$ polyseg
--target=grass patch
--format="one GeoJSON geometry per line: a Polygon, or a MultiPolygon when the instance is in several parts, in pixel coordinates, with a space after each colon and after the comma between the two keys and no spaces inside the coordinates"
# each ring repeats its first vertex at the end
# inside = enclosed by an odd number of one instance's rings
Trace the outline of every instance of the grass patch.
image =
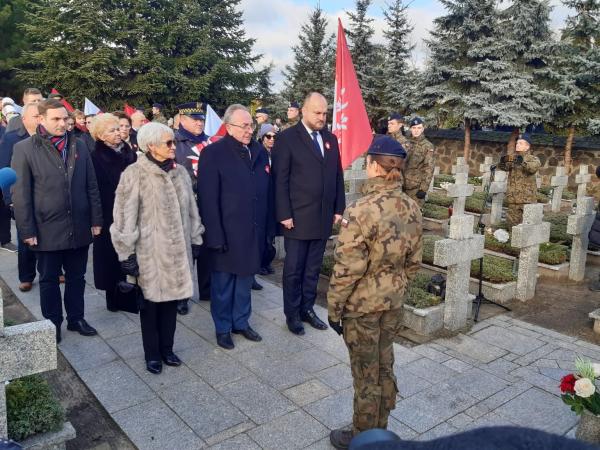
{"type": "Polygon", "coordinates": [[[324,255],[323,260],[321,268],[320,273],[328,277],[331,277],[333,270],[333,269],[335,262],[333,255],[324,255]]]}
{"type": "Polygon", "coordinates": [[[405,304],[421,309],[439,305],[442,301],[441,297],[433,295],[427,291],[427,286],[431,278],[430,276],[419,273],[409,284],[405,296],[405,304]]]}
{"type": "MultiPolygon", "coordinates": [[[[562,199],[565,200],[572,200],[576,199],[577,195],[573,192],[568,190],[569,189],[564,189],[562,193],[562,199]]],[[[543,187],[538,190],[538,193],[540,193],[550,198],[552,190],[554,189],[550,186],[546,186],[548,187],[543,187]]]]}
{"type": "Polygon", "coordinates": [[[423,216],[427,218],[439,220],[447,220],[449,217],[448,207],[445,207],[426,202],[423,207],[423,216]]]}
{"type": "Polygon", "coordinates": [[[566,233],[567,227],[568,217],[569,213],[565,212],[559,212],[553,213],[551,212],[544,215],[544,221],[550,222],[551,226],[550,237],[550,242],[571,246],[573,237],[566,233]]]}
{"type": "Polygon", "coordinates": [[[16,441],[20,441],[35,434],[60,430],[65,420],[65,414],[63,408],[53,395],[47,382],[40,375],[33,375],[15,380],[8,384],[6,388],[7,417],[8,427],[8,437],[16,441]]]}
{"type": "Polygon", "coordinates": [[[434,192],[428,193],[426,204],[427,203],[448,208],[448,207],[452,206],[453,202],[453,198],[449,197],[445,194],[434,192]]]}
{"type": "Polygon", "coordinates": [[[486,205],[484,205],[485,196],[485,192],[476,192],[471,196],[466,198],[465,205],[465,211],[479,214],[485,209],[486,205]]]}
{"type": "MultiPolygon", "coordinates": [[[[569,257],[569,248],[565,245],[551,242],[540,245],[539,262],[544,264],[553,265],[561,264],[567,261],[569,257]]],[[[509,241],[505,243],[501,243],[492,235],[485,233],[485,248],[489,250],[516,257],[519,257],[520,249],[511,246],[509,241]]]]}
{"type": "Polygon", "coordinates": [[[482,178],[480,177],[469,177],[467,182],[470,184],[477,186],[481,186],[482,184],[482,178]]]}
{"type": "Polygon", "coordinates": [[[537,201],[537,203],[547,203],[550,201],[550,197],[549,196],[538,191],[536,195],[537,201]]]}

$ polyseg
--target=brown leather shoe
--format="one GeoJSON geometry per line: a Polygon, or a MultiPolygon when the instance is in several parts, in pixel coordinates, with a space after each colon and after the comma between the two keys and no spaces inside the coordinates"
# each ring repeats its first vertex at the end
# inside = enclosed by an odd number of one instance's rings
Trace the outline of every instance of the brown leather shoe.
{"type": "Polygon", "coordinates": [[[19,284],[19,290],[22,292],[27,292],[31,290],[32,288],[32,282],[23,282],[19,284]]]}

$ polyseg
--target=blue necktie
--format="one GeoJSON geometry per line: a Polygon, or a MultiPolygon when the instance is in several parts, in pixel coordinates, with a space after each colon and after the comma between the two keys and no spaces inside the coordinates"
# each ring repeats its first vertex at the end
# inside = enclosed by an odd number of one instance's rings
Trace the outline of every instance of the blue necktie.
{"type": "Polygon", "coordinates": [[[317,131],[314,131],[310,134],[312,134],[313,145],[314,149],[318,156],[322,158],[323,156],[322,151],[321,153],[321,148],[320,146],[317,138],[319,134],[317,131]]]}

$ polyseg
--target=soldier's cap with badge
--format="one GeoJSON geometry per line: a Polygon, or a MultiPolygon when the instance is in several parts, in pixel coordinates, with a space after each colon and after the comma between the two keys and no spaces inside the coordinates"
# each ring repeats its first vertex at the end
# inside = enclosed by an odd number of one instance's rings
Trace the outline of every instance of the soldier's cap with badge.
{"type": "Polygon", "coordinates": [[[201,102],[187,102],[189,103],[184,103],[176,106],[179,114],[191,117],[191,118],[201,120],[205,120],[205,115],[202,106],[203,106],[201,102]]]}
{"type": "Polygon", "coordinates": [[[523,133],[523,134],[519,136],[518,140],[522,140],[526,141],[530,146],[532,143],[532,137],[530,133],[523,133]]]}
{"type": "Polygon", "coordinates": [[[397,112],[391,112],[387,120],[389,121],[393,120],[397,120],[399,122],[404,122],[404,116],[397,112]]]}
{"type": "Polygon", "coordinates": [[[291,101],[289,104],[288,108],[291,108],[300,109],[299,103],[295,101],[291,101]]]}
{"type": "Polygon", "coordinates": [[[258,108],[255,112],[255,114],[260,114],[260,113],[264,114],[269,115],[269,113],[268,109],[264,108],[258,108]]]}
{"type": "Polygon", "coordinates": [[[372,143],[367,152],[367,155],[382,155],[399,157],[405,160],[407,156],[407,152],[399,142],[389,136],[382,136],[375,139],[372,143]]]}
{"type": "Polygon", "coordinates": [[[153,103],[152,107],[162,110],[165,107],[160,103],[153,103]]]}
{"type": "Polygon", "coordinates": [[[420,125],[424,124],[424,123],[423,119],[417,116],[412,119],[409,124],[410,127],[418,125],[420,125]]]}

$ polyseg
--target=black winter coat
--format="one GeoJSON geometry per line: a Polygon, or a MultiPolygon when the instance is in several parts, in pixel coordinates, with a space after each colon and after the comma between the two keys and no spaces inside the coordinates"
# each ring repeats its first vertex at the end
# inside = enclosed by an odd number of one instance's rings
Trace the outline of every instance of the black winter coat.
{"type": "Polygon", "coordinates": [[[247,148],[230,136],[226,136],[217,142],[208,146],[201,151],[198,169],[198,195],[200,214],[206,230],[204,236],[205,244],[209,249],[226,245],[227,251],[223,253],[212,252],[212,270],[245,276],[256,274],[260,268],[261,257],[266,243],[266,236],[274,231],[271,172],[267,153],[263,146],[252,140],[249,146],[252,156],[250,161],[247,148]]]}
{"type": "Polygon", "coordinates": [[[305,240],[326,239],[331,235],[334,214],[342,214],[345,208],[345,193],[343,173],[337,139],[334,135],[325,129],[321,131],[324,148],[324,157],[316,154],[312,140],[301,120],[298,124],[278,134],[272,152],[272,159],[275,188],[275,213],[277,222],[292,218],[295,226],[291,230],[283,229],[283,237],[305,240]]]}
{"type": "MultiPolygon", "coordinates": [[[[23,126],[22,128],[6,133],[0,140],[0,168],[9,167],[11,166],[13,151],[15,144],[24,140],[30,136],[26,129],[23,126]]],[[[4,200],[7,205],[12,203],[10,192],[10,187],[2,190],[4,200]]]]}
{"type": "Polygon", "coordinates": [[[31,248],[38,251],[54,251],[78,248],[89,245],[92,241],[91,226],[103,226],[101,205],[97,182],[90,154],[84,144],[69,132],[68,143],[68,157],[66,167],[59,153],[48,140],[38,135],[34,135],[15,145],[11,164],[17,175],[17,180],[11,190],[17,227],[21,240],[37,237],[38,245],[31,248]]]}
{"type": "Polygon", "coordinates": [[[99,190],[104,224],[100,235],[94,237],[93,254],[94,281],[96,289],[107,290],[112,290],[118,282],[124,279],[122,275],[118,258],[112,243],[109,229],[113,222],[113,210],[115,198],[115,194],[121,175],[125,168],[137,160],[137,154],[125,143],[120,153],[107,146],[101,141],[96,141],[95,151],[91,154],[99,190]]]}

